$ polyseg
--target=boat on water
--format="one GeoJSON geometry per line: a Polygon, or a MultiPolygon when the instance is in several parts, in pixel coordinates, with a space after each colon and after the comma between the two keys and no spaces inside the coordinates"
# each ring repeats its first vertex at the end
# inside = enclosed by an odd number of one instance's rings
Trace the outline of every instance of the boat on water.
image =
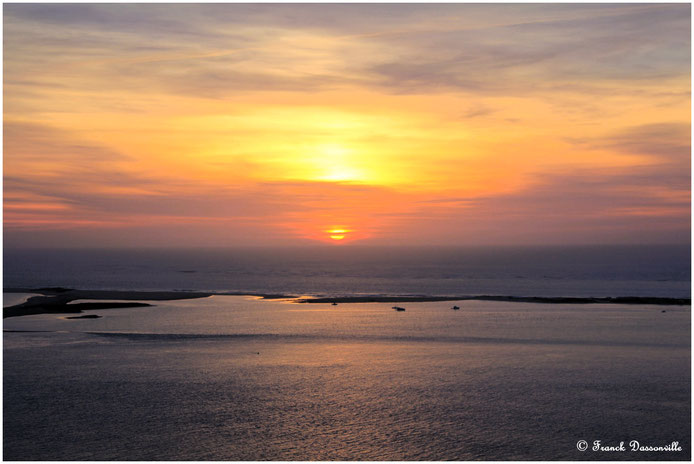
{"type": "Polygon", "coordinates": [[[391,308],[394,309],[397,311],[405,311],[405,308],[404,307],[394,306],[391,308]]]}
{"type": "Polygon", "coordinates": [[[452,309],[454,310],[458,310],[461,308],[458,306],[453,306],[452,309]]]}
{"type": "Polygon", "coordinates": [[[333,307],[334,306],[338,305],[338,303],[336,302],[332,302],[333,307]]]}

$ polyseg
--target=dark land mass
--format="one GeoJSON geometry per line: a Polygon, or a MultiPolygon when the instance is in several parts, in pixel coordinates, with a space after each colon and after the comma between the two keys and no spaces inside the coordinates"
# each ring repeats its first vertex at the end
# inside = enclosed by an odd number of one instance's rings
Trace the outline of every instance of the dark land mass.
{"type": "Polygon", "coordinates": [[[201,292],[180,289],[169,291],[150,291],[96,290],[79,290],[61,287],[26,288],[12,287],[2,289],[6,293],[36,293],[47,296],[54,296],[58,295],[70,297],[71,300],[80,299],[99,299],[142,300],[174,300],[200,298],[208,297],[214,295],[243,296],[256,296],[265,299],[285,299],[296,298],[296,295],[276,294],[256,294],[250,295],[246,292],[201,292]]]}
{"type": "Polygon", "coordinates": [[[361,303],[382,302],[386,303],[407,302],[461,301],[469,300],[486,301],[519,302],[555,304],[593,304],[597,303],[659,305],[691,305],[691,299],[687,298],[637,297],[527,297],[505,296],[479,295],[477,296],[442,296],[438,297],[418,296],[395,297],[391,296],[369,296],[326,298],[304,298],[296,301],[302,303],[361,303]]]}
{"type": "MultiPolygon", "coordinates": [[[[93,310],[132,307],[147,307],[152,305],[145,303],[135,302],[131,300],[160,301],[202,298],[217,295],[250,296],[246,293],[226,292],[222,293],[182,291],[122,291],[100,290],[78,290],[60,287],[48,287],[35,289],[23,288],[7,288],[2,291],[9,293],[38,293],[42,295],[32,297],[22,304],[3,308],[3,318],[46,313],[79,313],[85,310],[93,310]],[[92,302],[68,304],[73,300],[128,300],[124,302],[92,302]]],[[[463,301],[468,300],[559,304],[593,304],[597,303],[659,305],[691,305],[691,298],[630,297],[525,297],[483,295],[467,296],[359,296],[330,298],[324,297],[294,299],[298,303],[363,303],[384,302],[389,303],[451,301],[463,301]]],[[[278,294],[263,294],[261,295],[249,295],[267,299],[287,299],[296,298],[295,296],[278,294]]]]}
{"type": "MultiPolygon", "coordinates": [[[[33,302],[27,301],[26,303],[5,308],[3,308],[3,318],[50,313],[80,313],[86,310],[92,310],[137,307],[150,307],[150,304],[135,302],[110,302],[98,303],[94,302],[70,304],[65,302],[48,297],[33,297],[36,298],[42,298],[42,300],[33,302]]],[[[88,317],[93,318],[102,316],[90,315],[92,316],[82,316],[84,319],[88,317]]]]}
{"type": "Polygon", "coordinates": [[[46,313],[80,313],[85,310],[93,310],[132,307],[147,307],[152,305],[145,303],[131,301],[121,302],[94,302],[67,304],[75,300],[153,300],[158,301],[209,297],[210,293],[176,292],[108,291],[100,290],[77,290],[58,287],[37,289],[11,288],[4,289],[4,292],[13,293],[39,293],[43,295],[31,297],[24,303],[9,307],[3,308],[3,318],[46,313]]]}
{"type": "Polygon", "coordinates": [[[209,297],[214,293],[206,292],[170,291],[130,291],[108,290],[80,290],[57,287],[48,287],[35,289],[25,288],[6,288],[2,290],[7,293],[38,293],[44,295],[44,297],[31,297],[25,304],[36,298],[55,297],[65,298],[69,301],[80,299],[139,300],[174,300],[209,297]]]}
{"type": "MultiPolygon", "coordinates": [[[[111,301],[100,303],[94,302],[67,304],[75,300],[132,300],[161,301],[203,298],[216,295],[248,296],[247,293],[228,292],[224,293],[181,291],[129,291],[107,290],[79,290],[61,287],[45,287],[41,288],[6,288],[2,290],[7,293],[37,293],[43,295],[31,297],[24,303],[9,307],[3,308],[3,318],[48,313],[79,313],[85,310],[91,310],[133,307],[146,307],[153,305],[129,301],[125,302],[115,302],[111,301]]],[[[261,294],[256,296],[266,299],[280,299],[295,298],[294,296],[275,294],[261,294]]]]}

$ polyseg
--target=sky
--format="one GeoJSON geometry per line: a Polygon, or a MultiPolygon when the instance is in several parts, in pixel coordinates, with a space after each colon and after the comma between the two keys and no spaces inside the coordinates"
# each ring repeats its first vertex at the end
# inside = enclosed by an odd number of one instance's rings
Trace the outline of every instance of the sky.
{"type": "Polygon", "coordinates": [[[3,230],[5,247],[325,245],[542,245],[690,243],[690,49],[690,4],[4,4],[3,230]]]}

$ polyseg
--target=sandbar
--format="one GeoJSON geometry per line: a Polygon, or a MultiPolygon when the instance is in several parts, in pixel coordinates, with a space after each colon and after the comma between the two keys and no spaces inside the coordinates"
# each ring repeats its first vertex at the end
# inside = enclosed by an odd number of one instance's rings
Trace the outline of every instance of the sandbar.
{"type": "Polygon", "coordinates": [[[268,299],[293,299],[297,303],[394,303],[415,302],[460,301],[470,300],[554,304],[627,304],[680,306],[691,305],[691,298],[641,297],[630,296],[620,297],[537,297],[480,295],[436,296],[379,296],[307,297],[299,298],[291,295],[273,294],[250,295],[246,293],[226,292],[160,291],[85,290],[79,290],[60,287],[48,287],[39,289],[17,288],[7,288],[2,291],[9,293],[38,293],[42,295],[32,297],[22,304],[3,308],[3,318],[46,313],[79,313],[85,310],[93,310],[132,307],[145,307],[153,305],[132,300],[159,301],[203,298],[215,295],[242,296],[252,296],[268,299]],[[122,301],[91,302],[67,304],[75,300],[126,300],[122,301]]]}
{"type": "Polygon", "coordinates": [[[517,302],[555,304],[630,304],[653,305],[691,305],[691,298],[643,297],[634,297],[630,296],[622,297],[532,297],[481,295],[464,295],[462,296],[361,296],[308,298],[302,298],[295,301],[302,303],[366,303],[381,302],[386,303],[409,302],[461,301],[469,300],[486,301],[517,302]]]}
{"type": "Polygon", "coordinates": [[[153,305],[145,303],[135,302],[131,300],[149,300],[158,301],[188,299],[209,297],[212,293],[163,291],[152,292],[140,291],[83,290],[70,289],[59,287],[51,287],[49,288],[31,289],[9,288],[2,290],[9,293],[39,293],[43,296],[35,296],[30,298],[22,304],[3,308],[3,318],[50,313],[80,313],[85,310],[91,310],[136,307],[147,307],[153,305]],[[85,300],[127,300],[123,302],[110,301],[106,303],[94,302],[67,304],[75,300],[85,300]]]}

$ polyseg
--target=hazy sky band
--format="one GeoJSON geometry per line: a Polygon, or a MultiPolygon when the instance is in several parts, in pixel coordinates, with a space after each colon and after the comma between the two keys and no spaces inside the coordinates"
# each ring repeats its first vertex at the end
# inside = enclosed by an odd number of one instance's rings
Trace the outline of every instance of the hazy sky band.
{"type": "Polygon", "coordinates": [[[690,6],[686,4],[437,4],[257,4],[71,4],[5,4],[4,9],[4,226],[7,245],[280,244],[360,240],[364,243],[472,244],[688,242],[690,232],[690,6]]]}

